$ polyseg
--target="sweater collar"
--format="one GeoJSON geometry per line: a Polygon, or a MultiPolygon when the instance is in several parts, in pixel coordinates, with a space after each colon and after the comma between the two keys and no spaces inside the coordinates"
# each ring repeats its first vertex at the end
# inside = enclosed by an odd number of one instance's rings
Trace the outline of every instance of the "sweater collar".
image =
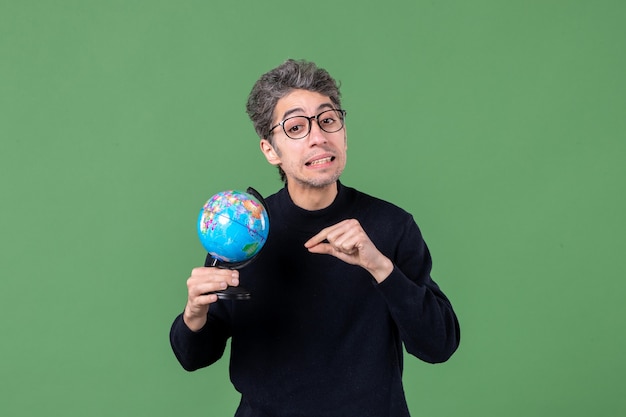
{"type": "Polygon", "coordinates": [[[349,205],[350,196],[350,188],[343,186],[338,180],[338,192],[334,200],[328,207],[318,210],[306,210],[296,205],[292,200],[286,186],[275,195],[276,199],[276,204],[272,208],[277,211],[271,215],[279,217],[286,221],[291,225],[306,226],[310,225],[316,228],[320,227],[320,223],[329,224],[333,224],[346,218],[349,205]]]}

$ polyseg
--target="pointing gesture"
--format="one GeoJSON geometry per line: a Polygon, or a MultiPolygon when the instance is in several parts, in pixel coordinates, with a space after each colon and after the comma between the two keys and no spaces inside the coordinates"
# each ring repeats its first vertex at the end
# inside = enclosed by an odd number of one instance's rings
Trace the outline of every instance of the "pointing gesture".
{"type": "Polygon", "coordinates": [[[369,271],[376,280],[379,283],[386,279],[393,270],[393,263],[378,250],[363,229],[359,222],[355,219],[349,219],[324,229],[307,241],[304,246],[312,253],[331,255],[347,263],[360,266],[369,271]]]}

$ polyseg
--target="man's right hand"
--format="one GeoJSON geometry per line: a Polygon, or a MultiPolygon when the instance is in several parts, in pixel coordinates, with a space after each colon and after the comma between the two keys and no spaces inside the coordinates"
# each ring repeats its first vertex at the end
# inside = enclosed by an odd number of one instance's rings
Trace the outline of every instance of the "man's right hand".
{"type": "Polygon", "coordinates": [[[217,294],[211,294],[216,291],[224,290],[229,286],[235,286],[239,285],[239,272],[236,270],[223,269],[214,267],[199,267],[193,269],[191,275],[187,281],[188,299],[183,316],[183,320],[190,330],[195,331],[199,331],[206,324],[209,305],[218,300],[217,294]]]}

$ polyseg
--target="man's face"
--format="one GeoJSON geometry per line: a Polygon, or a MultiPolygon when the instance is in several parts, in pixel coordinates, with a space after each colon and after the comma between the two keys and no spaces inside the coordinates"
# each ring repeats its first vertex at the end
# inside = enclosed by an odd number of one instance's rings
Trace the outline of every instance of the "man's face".
{"type": "MultiPolygon", "coordinates": [[[[290,187],[315,188],[323,188],[336,182],[342,173],[346,163],[347,140],[345,126],[336,132],[330,133],[321,130],[315,118],[311,122],[311,129],[308,135],[301,139],[292,139],[287,136],[281,125],[274,129],[272,143],[265,139],[261,140],[261,148],[267,159],[273,165],[279,165],[285,173],[290,187]]],[[[273,125],[277,124],[289,117],[296,116],[305,116],[310,117],[335,107],[328,97],[308,90],[295,90],[278,101],[274,110],[273,125]]]]}

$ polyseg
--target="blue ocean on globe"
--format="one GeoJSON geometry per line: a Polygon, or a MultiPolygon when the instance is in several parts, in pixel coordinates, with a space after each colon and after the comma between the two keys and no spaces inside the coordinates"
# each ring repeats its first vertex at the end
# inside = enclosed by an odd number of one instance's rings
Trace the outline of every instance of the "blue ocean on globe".
{"type": "Polygon", "coordinates": [[[211,256],[223,262],[231,263],[245,261],[255,256],[266,242],[269,231],[269,219],[268,214],[261,202],[251,194],[235,190],[228,190],[213,195],[205,204],[200,211],[197,224],[198,235],[203,246],[211,256]]]}

